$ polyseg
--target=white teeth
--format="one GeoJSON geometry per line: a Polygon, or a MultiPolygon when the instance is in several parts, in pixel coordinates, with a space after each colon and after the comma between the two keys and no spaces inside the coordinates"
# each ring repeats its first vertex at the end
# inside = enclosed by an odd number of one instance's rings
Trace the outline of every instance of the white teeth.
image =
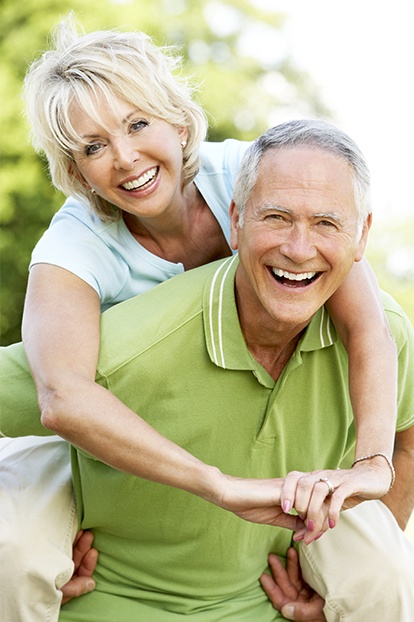
{"type": "Polygon", "coordinates": [[[157,173],[157,167],[154,167],[136,179],[121,185],[127,190],[134,190],[139,188],[147,183],[155,177],[157,173]]]}
{"type": "Polygon", "coordinates": [[[275,268],[272,268],[272,270],[275,275],[275,276],[287,278],[287,279],[296,281],[300,281],[308,279],[312,279],[316,274],[316,272],[309,272],[297,274],[296,273],[292,273],[275,268]]]}

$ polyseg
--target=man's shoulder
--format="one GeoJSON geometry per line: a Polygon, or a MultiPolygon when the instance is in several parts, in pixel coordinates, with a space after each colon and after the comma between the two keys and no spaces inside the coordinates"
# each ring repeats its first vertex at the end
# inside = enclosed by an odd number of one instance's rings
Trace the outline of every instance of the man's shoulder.
{"type": "Polygon", "coordinates": [[[137,296],[114,306],[102,315],[101,328],[100,371],[122,365],[131,357],[135,357],[152,347],[156,343],[177,331],[184,328],[189,322],[202,314],[203,304],[203,292],[206,284],[212,277],[221,261],[193,269],[176,276],[137,296]]]}

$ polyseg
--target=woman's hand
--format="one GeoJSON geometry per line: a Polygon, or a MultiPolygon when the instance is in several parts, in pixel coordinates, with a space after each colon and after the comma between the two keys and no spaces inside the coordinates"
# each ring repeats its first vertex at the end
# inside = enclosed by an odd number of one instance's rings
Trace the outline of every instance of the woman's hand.
{"type": "Polygon", "coordinates": [[[290,620],[313,622],[327,622],[323,612],[324,600],[305,583],[302,577],[297,553],[294,548],[290,548],[287,553],[287,563],[285,569],[277,556],[270,553],[268,560],[272,576],[265,573],[260,577],[260,582],[269,599],[272,603],[275,609],[280,610],[284,617],[290,620]]]}
{"type": "Polygon", "coordinates": [[[388,492],[391,481],[391,471],[384,457],[378,457],[360,462],[351,469],[323,470],[307,473],[295,471],[288,474],[284,481],[282,489],[280,502],[285,512],[289,512],[293,507],[304,520],[308,529],[308,533],[304,540],[307,545],[326,530],[335,527],[339,519],[340,511],[352,508],[365,500],[377,499],[383,496],[388,492]],[[331,495],[330,485],[334,489],[331,495]]]}

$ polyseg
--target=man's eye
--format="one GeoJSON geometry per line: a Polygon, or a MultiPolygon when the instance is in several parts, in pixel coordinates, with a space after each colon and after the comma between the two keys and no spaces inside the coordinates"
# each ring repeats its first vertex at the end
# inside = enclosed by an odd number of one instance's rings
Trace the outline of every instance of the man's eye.
{"type": "Polygon", "coordinates": [[[336,226],[333,222],[325,220],[321,220],[323,221],[319,221],[319,224],[325,227],[337,228],[336,227],[336,226]]]}

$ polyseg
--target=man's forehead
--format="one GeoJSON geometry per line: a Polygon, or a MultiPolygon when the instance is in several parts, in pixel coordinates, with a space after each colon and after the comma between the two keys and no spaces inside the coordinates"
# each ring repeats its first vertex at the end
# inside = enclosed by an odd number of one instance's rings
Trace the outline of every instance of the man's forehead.
{"type": "Polygon", "coordinates": [[[258,175],[254,190],[273,189],[292,189],[298,191],[327,191],[340,194],[353,194],[354,188],[354,175],[352,167],[347,160],[321,148],[306,146],[296,146],[291,148],[269,149],[264,153],[258,169],[258,175]]]}

